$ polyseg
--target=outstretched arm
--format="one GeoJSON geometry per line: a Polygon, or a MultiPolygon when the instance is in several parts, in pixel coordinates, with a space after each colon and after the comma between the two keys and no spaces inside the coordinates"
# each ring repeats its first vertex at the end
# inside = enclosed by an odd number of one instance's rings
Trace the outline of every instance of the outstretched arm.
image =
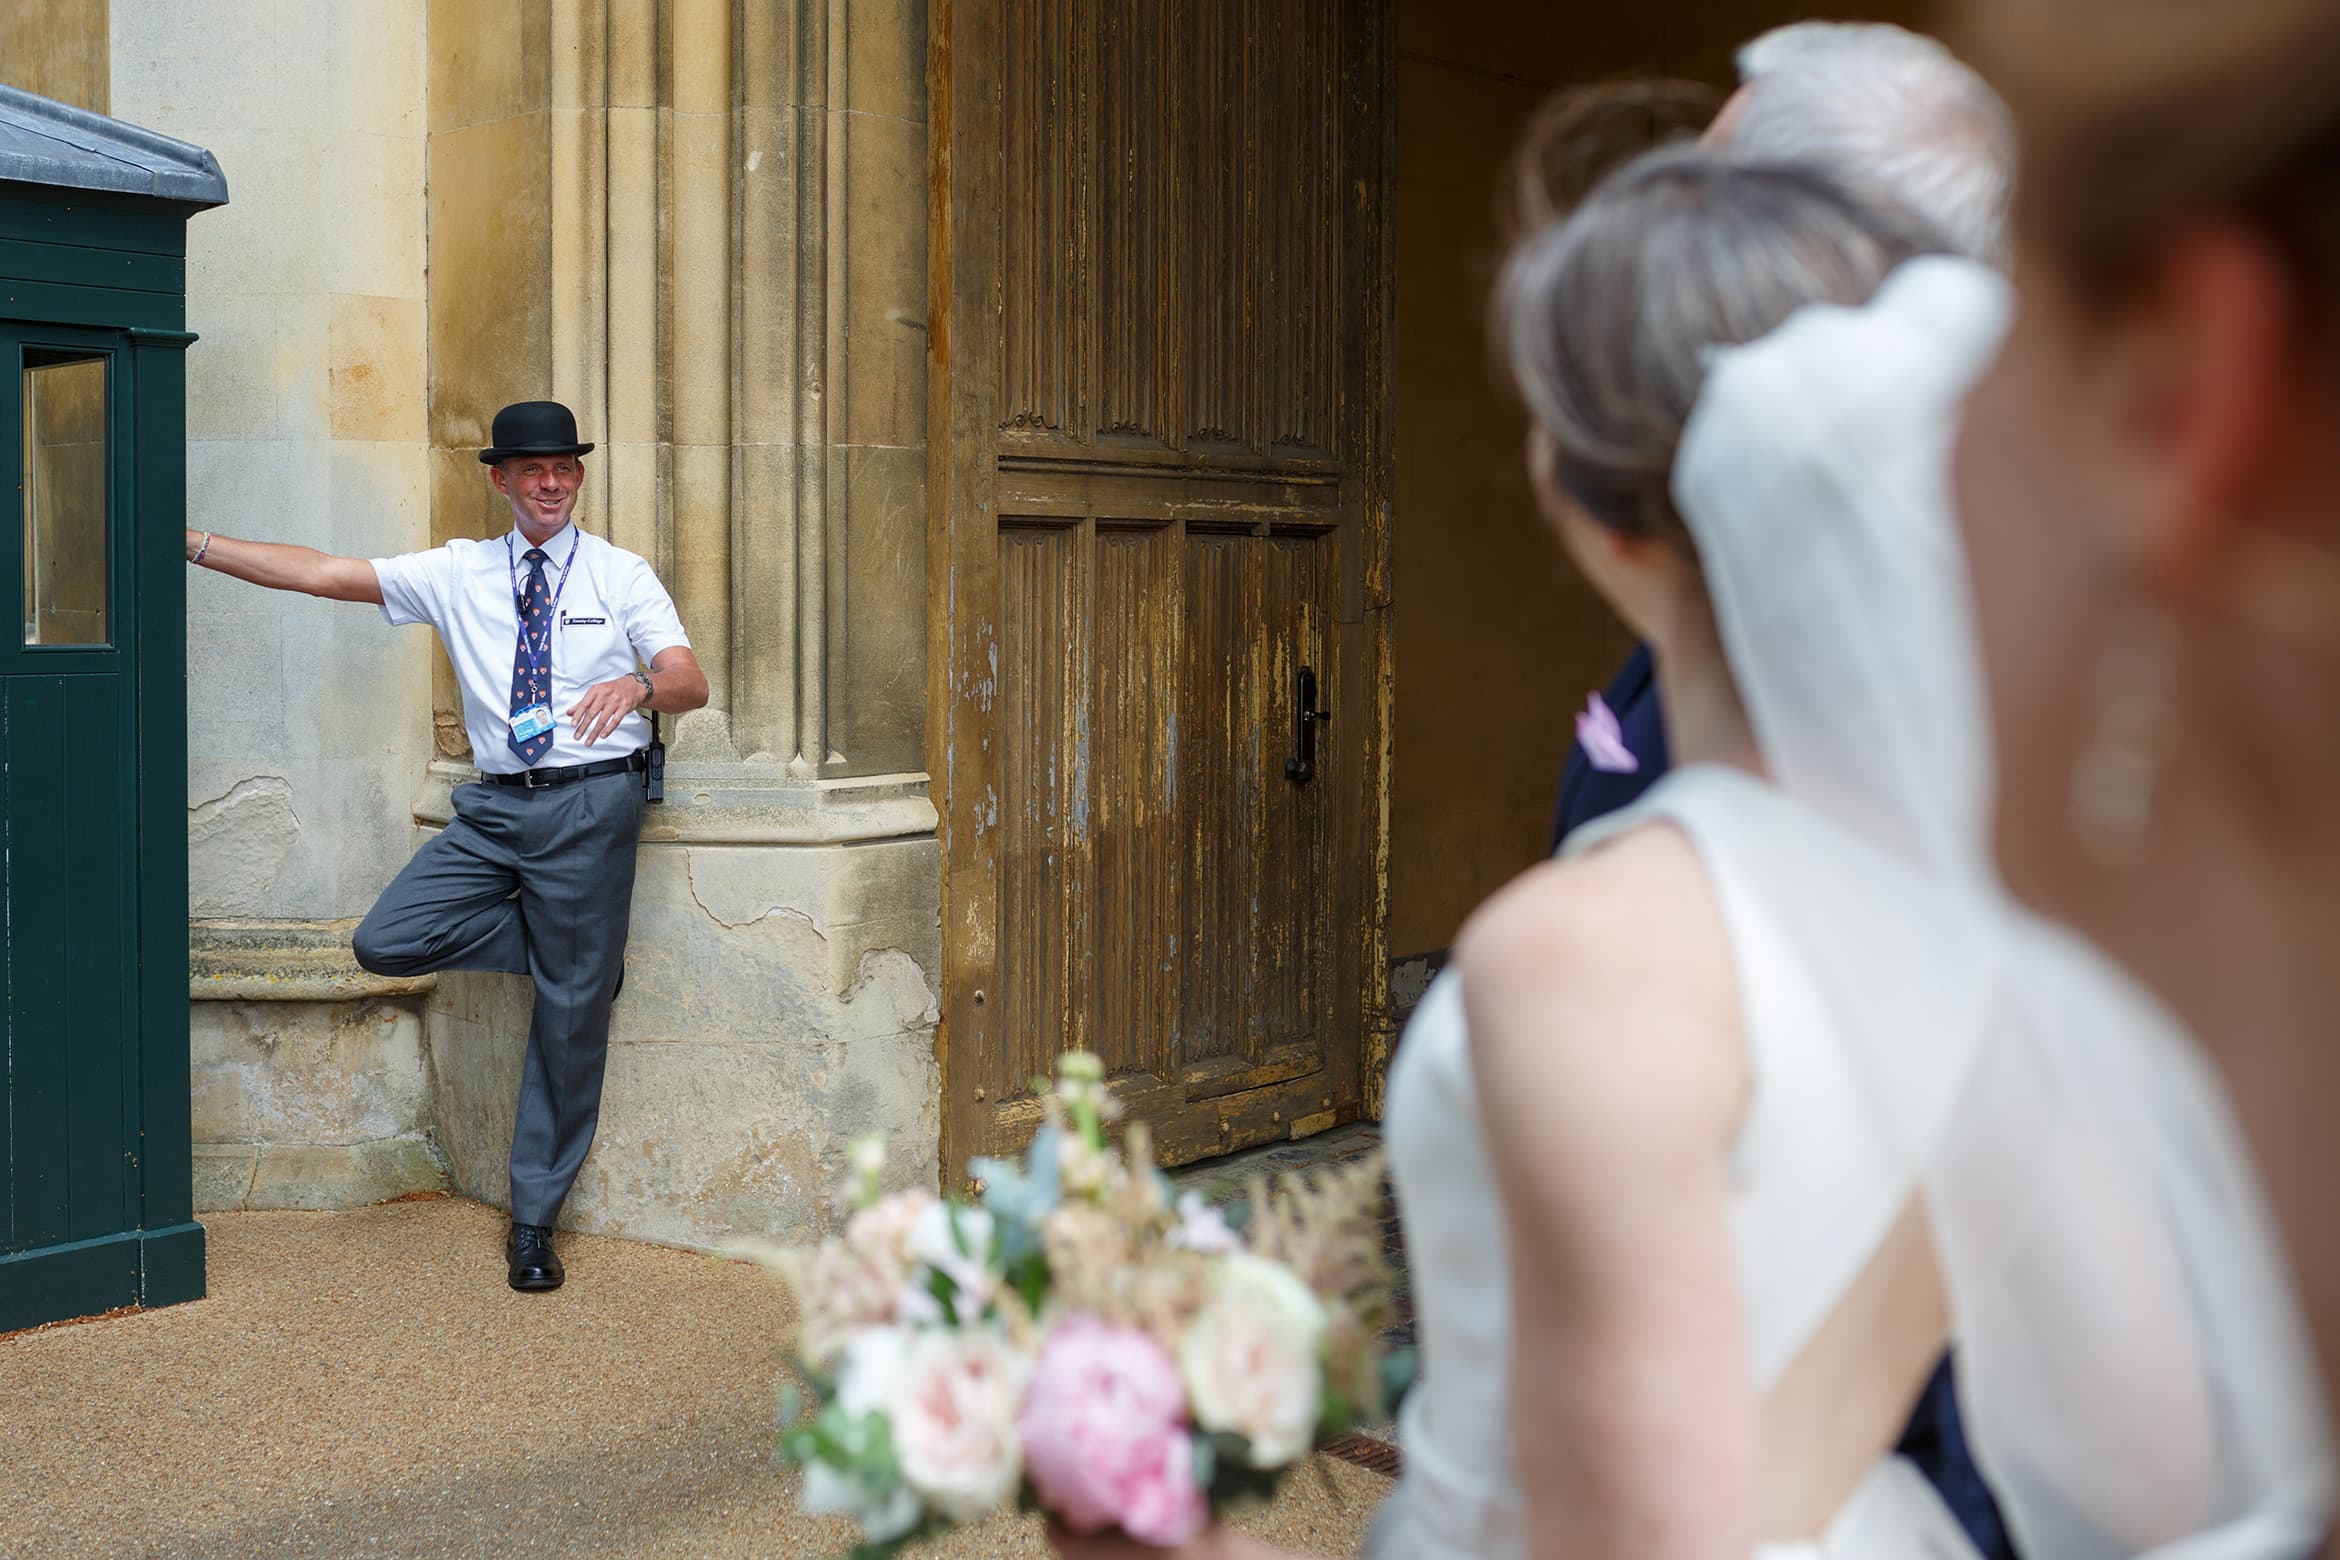
{"type": "Polygon", "coordinates": [[[1457,943],[1477,1095],[1508,1225],[1513,1311],[1512,1405],[1534,1556],[1571,1560],[1702,1560],[1750,1553],[1758,1536],[1760,1415],[1739,1299],[1726,1164],[1747,1086],[1728,945],[1693,847],[1672,829],[1644,829],[1589,857],[1538,867],[1476,915],[1457,943]]]}
{"type": "Polygon", "coordinates": [[[199,554],[204,568],[273,589],[288,590],[329,599],[380,604],[383,599],[380,582],[372,563],[366,560],[333,556],[305,546],[243,541],[190,528],[186,532],[185,557],[193,563],[199,554]]]}

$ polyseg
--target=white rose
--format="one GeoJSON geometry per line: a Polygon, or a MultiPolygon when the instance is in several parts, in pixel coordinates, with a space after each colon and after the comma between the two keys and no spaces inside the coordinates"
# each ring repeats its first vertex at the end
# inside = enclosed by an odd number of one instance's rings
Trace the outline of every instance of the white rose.
{"type": "Polygon", "coordinates": [[[947,1273],[954,1267],[980,1263],[989,1256],[994,1234],[994,1220],[988,1210],[955,1206],[938,1200],[920,1207],[910,1225],[906,1243],[909,1256],[947,1273]]]}
{"type": "Polygon", "coordinates": [[[937,1510],[955,1520],[968,1522],[1012,1501],[1023,1473],[1016,1418],[1031,1365],[994,1329],[921,1332],[913,1337],[898,1377],[889,1411],[896,1454],[904,1481],[937,1510]]]}
{"type": "MultiPolygon", "coordinates": [[[[947,1277],[955,1287],[955,1320],[962,1325],[974,1323],[995,1294],[1000,1280],[990,1267],[995,1231],[993,1216],[986,1210],[960,1207],[939,1201],[923,1206],[910,1226],[905,1249],[912,1261],[947,1277]]],[[[905,1315],[914,1322],[943,1320],[918,1301],[905,1299],[905,1315]]],[[[923,1276],[913,1269],[908,1281],[913,1291],[924,1290],[923,1276]]]]}
{"type": "Polygon", "coordinates": [[[1248,1440],[1256,1466],[1279,1469],[1308,1450],[1321,1414],[1322,1384],[1321,1350],[1327,1321],[1322,1306],[1311,1290],[1283,1264],[1238,1253],[1216,1263],[1207,1299],[1180,1343],[1179,1359],[1196,1421],[1205,1431],[1238,1433],[1248,1440]]]}
{"type": "MultiPolygon", "coordinates": [[[[884,1495],[875,1494],[853,1474],[817,1461],[805,1465],[800,1505],[810,1515],[844,1515],[856,1520],[871,1543],[886,1543],[913,1530],[924,1511],[915,1492],[900,1483],[884,1495]]],[[[846,1344],[837,1377],[836,1402],[851,1420],[889,1414],[906,1366],[911,1338],[906,1328],[876,1327],[858,1330],[846,1344]]]]}
{"type": "Polygon", "coordinates": [[[911,1336],[907,1328],[876,1327],[860,1330],[848,1341],[836,1379],[836,1400],[848,1417],[857,1419],[873,1413],[888,1413],[895,1397],[908,1352],[911,1336]]]}
{"type": "Polygon", "coordinates": [[[899,1483],[884,1496],[873,1494],[856,1476],[817,1461],[805,1466],[800,1508],[811,1515],[841,1515],[853,1518],[870,1544],[885,1544],[910,1533],[922,1518],[922,1508],[916,1493],[899,1483]]]}

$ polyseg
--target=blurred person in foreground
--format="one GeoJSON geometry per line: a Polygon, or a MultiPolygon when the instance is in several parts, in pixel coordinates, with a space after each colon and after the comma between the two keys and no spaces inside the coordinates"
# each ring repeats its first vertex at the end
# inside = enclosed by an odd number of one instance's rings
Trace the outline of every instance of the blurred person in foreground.
{"type": "MultiPolygon", "coordinates": [[[[2002,768],[1996,852],[2010,885],[2032,904],[2072,922],[2128,964],[2190,1023],[2222,1069],[2270,1194],[2316,1342],[2328,1412],[2340,1416],[2340,1065],[2340,958],[2340,318],[2340,8],[2324,0],[1969,0],[1977,54],[2014,104],[2027,143],[2017,242],[2020,301],[2012,338],[1970,407],[1958,468],[2002,768]]],[[[2295,1552],[2340,1550],[2312,1533],[2295,1552]]]]}

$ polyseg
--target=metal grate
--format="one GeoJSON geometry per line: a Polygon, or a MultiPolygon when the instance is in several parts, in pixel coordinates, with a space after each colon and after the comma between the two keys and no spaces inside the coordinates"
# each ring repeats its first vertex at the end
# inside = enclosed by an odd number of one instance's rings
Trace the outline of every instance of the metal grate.
{"type": "Polygon", "coordinates": [[[1402,1453],[1395,1444],[1364,1435],[1349,1435],[1326,1444],[1320,1449],[1328,1455],[1373,1472],[1394,1478],[1400,1474],[1402,1467],[1402,1453]]]}

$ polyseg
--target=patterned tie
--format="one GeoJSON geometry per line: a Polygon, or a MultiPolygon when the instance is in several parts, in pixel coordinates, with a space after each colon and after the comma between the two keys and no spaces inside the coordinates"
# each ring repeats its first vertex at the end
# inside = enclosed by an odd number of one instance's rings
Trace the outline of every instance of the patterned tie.
{"type": "MultiPolygon", "coordinates": [[[[519,625],[510,706],[512,716],[549,700],[549,635],[551,598],[545,568],[549,555],[533,546],[523,556],[530,566],[519,605],[519,625]],[[532,647],[538,670],[531,670],[532,647]]],[[[507,743],[528,767],[534,768],[552,744],[553,732],[549,729],[525,741],[508,730],[507,743]]]]}

